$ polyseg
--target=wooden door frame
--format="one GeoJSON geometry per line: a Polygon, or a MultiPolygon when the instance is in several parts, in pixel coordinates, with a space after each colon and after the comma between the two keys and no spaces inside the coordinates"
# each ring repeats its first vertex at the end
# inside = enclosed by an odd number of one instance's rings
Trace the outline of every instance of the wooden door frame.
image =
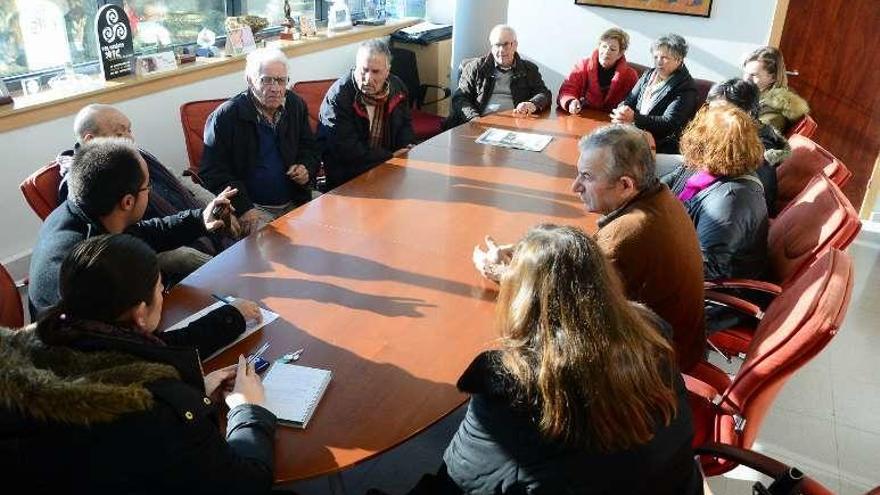
{"type": "MultiPolygon", "coordinates": [[[[873,168],[861,206],[859,215],[861,219],[866,220],[870,217],[877,199],[880,195],[880,155],[878,155],[873,168]]],[[[777,0],[767,44],[778,48],[780,45],[790,0],[777,0]]]]}

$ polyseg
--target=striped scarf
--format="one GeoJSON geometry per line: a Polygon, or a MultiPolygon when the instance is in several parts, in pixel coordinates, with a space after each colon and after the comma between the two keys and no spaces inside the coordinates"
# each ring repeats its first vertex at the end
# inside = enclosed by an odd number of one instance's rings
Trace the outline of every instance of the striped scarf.
{"type": "Polygon", "coordinates": [[[387,79],[382,91],[375,95],[368,95],[362,92],[358,87],[357,96],[357,101],[364,106],[373,106],[374,110],[370,127],[369,145],[371,149],[378,149],[388,146],[387,139],[388,137],[386,127],[387,122],[386,105],[388,97],[390,93],[390,84],[387,79]]]}

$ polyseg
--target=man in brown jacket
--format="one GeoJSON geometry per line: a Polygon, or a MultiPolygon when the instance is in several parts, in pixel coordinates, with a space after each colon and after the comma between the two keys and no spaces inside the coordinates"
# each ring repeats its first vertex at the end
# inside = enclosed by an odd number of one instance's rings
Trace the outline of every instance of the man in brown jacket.
{"type": "MultiPolygon", "coordinates": [[[[654,158],[641,130],[629,125],[611,125],[599,129],[581,139],[578,174],[571,189],[580,197],[588,211],[602,214],[594,237],[622,277],[629,299],[645,304],[672,326],[674,344],[680,369],[685,372],[702,359],[706,345],[703,294],[703,267],[700,246],[693,224],[682,204],[656,177],[654,158]]],[[[491,278],[503,269],[504,247],[498,248],[488,238],[489,253],[475,250],[474,261],[482,272],[491,278]],[[501,260],[501,266],[492,263],[501,260]]]]}

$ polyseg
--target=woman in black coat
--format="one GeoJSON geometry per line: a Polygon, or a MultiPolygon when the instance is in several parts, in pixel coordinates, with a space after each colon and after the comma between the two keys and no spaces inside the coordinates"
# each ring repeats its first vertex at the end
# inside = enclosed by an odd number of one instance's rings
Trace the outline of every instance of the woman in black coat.
{"type": "Polygon", "coordinates": [[[688,48],[687,43],[683,37],[675,34],[668,34],[657,39],[650,45],[655,68],[645,71],[627,97],[611,114],[612,122],[632,124],[652,134],[655,141],[657,153],[678,154],[678,136],[697,111],[697,90],[694,81],[684,63],[688,48]]]}
{"type": "Polygon", "coordinates": [[[472,395],[466,415],[447,449],[435,492],[487,494],[702,494],[702,482],[691,451],[693,429],[683,381],[676,368],[673,350],[663,331],[669,327],[649,310],[626,300],[621,283],[595,242],[581,230],[544,224],[531,230],[516,248],[509,268],[502,277],[498,298],[496,324],[501,334],[500,349],[478,355],[459,380],[458,388],[472,395]]]}
{"type": "Polygon", "coordinates": [[[63,263],[60,275],[61,300],[37,325],[19,330],[0,329],[0,459],[4,474],[3,483],[10,493],[167,494],[230,493],[245,494],[269,492],[273,481],[273,443],[275,417],[262,406],[264,399],[260,378],[241,356],[237,367],[219,370],[202,377],[198,348],[183,344],[195,335],[205,356],[244,331],[245,317],[258,308],[251,302],[221,307],[182,330],[156,335],[162,307],[162,286],[155,254],[141,241],[125,234],[97,236],[78,245],[63,263]],[[218,403],[224,400],[229,407],[225,440],[219,432],[218,403]]]}

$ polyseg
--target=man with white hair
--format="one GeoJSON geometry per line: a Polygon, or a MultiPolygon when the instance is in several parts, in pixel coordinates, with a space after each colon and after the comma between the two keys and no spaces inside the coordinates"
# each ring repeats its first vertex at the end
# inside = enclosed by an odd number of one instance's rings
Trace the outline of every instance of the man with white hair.
{"type": "Polygon", "coordinates": [[[289,81],[287,59],[281,50],[263,48],[248,54],[245,73],[247,89],[224,103],[208,117],[204,134],[204,151],[200,165],[200,177],[210,191],[217,193],[228,186],[239,190],[232,203],[244,233],[254,232],[267,223],[311,199],[311,187],[319,168],[319,158],[314,137],[308,122],[308,110],[304,101],[287,87],[289,81]]]}
{"type": "Polygon", "coordinates": [[[513,28],[507,25],[497,25],[491,30],[489,38],[490,52],[484,56],[470,61],[464,64],[459,80],[458,87],[452,98],[452,109],[446,123],[446,127],[453,127],[483,115],[499,111],[512,110],[514,114],[529,115],[544,111],[551,103],[551,94],[544,82],[537,66],[532,62],[522,59],[517,52],[518,44],[516,33],[513,28]]]}
{"type": "Polygon", "coordinates": [[[405,153],[415,141],[410,112],[411,103],[404,84],[399,78],[390,73],[391,55],[388,45],[380,40],[368,40],[359,46],[354,69],[336,81],[328,91],[321,106],[318,133],[323,146],[327,188],[331,189],[396,156],[405,153]]]}

